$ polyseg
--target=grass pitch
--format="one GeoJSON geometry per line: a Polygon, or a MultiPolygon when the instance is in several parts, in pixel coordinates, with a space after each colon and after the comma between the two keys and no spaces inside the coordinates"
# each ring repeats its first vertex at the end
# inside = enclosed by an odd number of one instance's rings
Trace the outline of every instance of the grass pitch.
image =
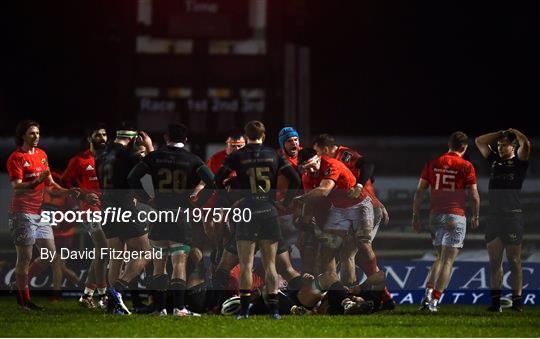
{"type": "Polygon", "coordinates": [[[0,337],[536,337],[540,336],[540,307],[526,307],[524,312],[520,314],[507,310],[501,314],[493,314],[486,312],[484,306],[466,306],[442,305],[438,314],[428,314],[417,311],[417,305],[398,306],[395,311],[378,313],[366,316],[306,316],[302,317],[286,316],[280,321],[273,321],[263,316],[258,316],[242,321],[236,321],[232,317],[218,316],[205,316],[198,318],[155,317],[146,315],[116,316],[85,309],[78,306],[76,299],[66,299],[56,303],[50,303],[45,299],[36,298],[36,303],[46,307],[44,312],[24,312],[16,304],[14,298],[0,297],[0,337]]]}

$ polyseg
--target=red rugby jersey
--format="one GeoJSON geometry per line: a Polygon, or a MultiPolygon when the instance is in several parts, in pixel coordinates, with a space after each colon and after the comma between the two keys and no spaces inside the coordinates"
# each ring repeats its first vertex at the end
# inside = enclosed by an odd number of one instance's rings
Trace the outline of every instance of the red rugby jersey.
{"type": "Polygon", "coordinates": [[[356,179],[352,172],[341,162],[333,158],[322,155],[321,157],[321,166],[319,171],[316,176],[311,176],[306,173],[302,174],[302,181],[304,189],[308,191],[319,186],[322,180],[327,179],[334,181],[336,183],[335,187],[328,197],[334,207],[344,208],[350,207],[357,204],[363,200],[366,196],[361,196],[356,199],[352,199],[347,196],[349,190],[356,185],[356,179]]]}
{"type": "Polygon", "coordinates": [[[216,174],[222,165],[225,158],[226,158],[227,154],[226,155],[226,150],[222,150],[212,155],[207,161],[207,165],[214,174],[216,174]]]}
{"type": "Polygon", "coordinates": [[[472,164],[454,152],[448,152],[435,159],[428,162],[424,167],[420,177],[430,183],[431,189],[430,213],[444,213],[461,215],[465,215],[465,189],[476,183],[476,177],[474,168],[472,164]]]}
{"type": "MultiPolygon", "coordinates": [[[[46,153],[42,150],[38,148],[34,148],[34,153],[25,152],[20,147],[9,156],[7,163],[7,169],[10,182],[19,179],[23,182],[29,182],[34,180],[43,172],[49,169],[48,159],[46,153]]],[[[10,210],[11,213],[19,213],[40,214],[43,201],[44,188],[46,184],[42,182],[33,189],[13,192],[10,210]]]]}
{"type": "MultiPolygon", "coordinates": [[[[63,174],[61,179],[63,184],[69,189],[75,185],[79,187],[83,193],[93,193],[100,194],[99,180],[98,180],[95,168],[95,159],[89,149],[71,158],[66,169],[63,174]]],[[[91,205],[81,200],[80,206],[81,210],[93,210],[91,211],[100,210],[100,203],[95,205],[91,205]]]]}

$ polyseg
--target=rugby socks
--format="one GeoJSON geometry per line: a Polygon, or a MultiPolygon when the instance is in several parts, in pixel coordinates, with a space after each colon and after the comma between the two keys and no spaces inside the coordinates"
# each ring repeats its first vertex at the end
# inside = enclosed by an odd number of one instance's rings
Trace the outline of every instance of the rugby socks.
{"type": "Polygon", "coordinates": [[[26,302],[31,300],[28,282],[29,281],[28,276],[28,274],[16,274],[16,285],[18,292],[18,299],[21,305],[25,306],[24,305],[26,302]]]}
{"type": "Polygon", "coordinates": [[[226,291],[228,287],[230,279],[230,272],[226,270],[221,269],[217,269],[213,275],[212,279],[212,283],[214,296],[214,301],[219,309],[226,298],[226,291]]]}
{"type": "Polygon", "coordinates": [[[177,308],[177,309],[181,310],[185,308],[185,300],[186,284],[186,280],[176,278],[171,280],[169,286],[169,290],[172,294],[173,304],[173,308],[177,308]]]}
{"type": "Polygon", "coordinates": [[[279,305],[278,296],[275,292],[274,294],[268,294],[267,297],[267,306],[270,314],[279,314],[279,305]]]}
{"type": "Polygon", "coordinates": [[[345,287],[341,281],[337,281],[330,286],[327,293],[329,300],[329,308],[328,313],[331,315],[343,314],[343,310],[342,301],[347,298],[347,293],[345,287]]]}
{"type": "Polygon", "coordinates": [[[84,292],[83,292],[85,296],[87,296],[92,297],[94,293],[96,286],[95,284],[88,284],[86,288],[85,286],[84,292]]]}
{"type": "Polygon", "coordinates": [[[383,294],[382,299],[383,302],[386,302],[393,299],[392,296],[386,286],[385,286],[383,290],[383,294]]]}
{"type": "Polygon", "coordinates": [[[243,315],[248,315],[249,308],[251,296],[251,291],[249,290],[240,290],[240,297],[241,307],[240,314],[243,315]]]}
{"type": "Polygon", "coordinates": [[[441,296],[443,292],[436,289],[434,289],[432,293],[432,295],[433,299],[438,300],[440,300],[441,296]]]}
{"type": "Polygon", "coordinates": [[[523,306],[523,302],[522,297],[523,296],[514,294],[512,296],[512,307],[515,308],[521,308],[523,306]]]}
{"type": "Polygon", "coordinates": [[[501,289],[492,289],[491,292],[491,305],[495,308],[499,308],[500,306],[501,289]]]}
{"type": "Polygon", "coordinates": [[[105,283],[98,283],[97,286],[97,291],[98,295],[102,295],[106,294],[107,284],[107,283],[103,282],[105,283]]]}
{"type": "Polygon", "coordinates": [[[152,277],[149,284],[149,288],[151,291],[153,297],[154,311],[159,312],[166,308],[167,304],[167,289],[169,285],[169,280],[168,275],[164,274],[160,274],[152,277]]]}
{"type": "MultiPolygon", "coordinates": [[[[369,276],[379,271],[378,265],[376,256],[372,259],[367,261],[362,261],[358,263],[366,275],[367,276],[369,276]]],[[[392,297],[389,291],[385,285],[383,292],[382,301],[384,302],[388,301],[392,299],[392,297]]]]}

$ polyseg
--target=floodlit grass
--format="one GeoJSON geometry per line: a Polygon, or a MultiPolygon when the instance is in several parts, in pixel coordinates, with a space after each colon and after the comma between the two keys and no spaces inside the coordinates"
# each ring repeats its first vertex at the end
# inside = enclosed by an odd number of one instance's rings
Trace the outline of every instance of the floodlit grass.
{"type": "Polygon", "coordinates": [[[204,316],[200,318],[191,318],[157,317],[145,315],[117,316],[80,308],[75,299],[68,299],[55,303],[50,303],[45,299],[36,298],[36,303],[47,307],[44,312],[24,312],[16,304],[14,298],[0,297],[0,337],[536,337],[540,336],[540,307],[526,307],[524,312],[519,314],[507,309],[503,314],[493,314],[486,312],[484,306],[465,306],[443,305],[438,314],[428,314],[417,311],[417,306],[399,306],[394,312],[383,312],[366,316],[306,316],[302,317],[286,316],[280,321],[273,321],[262,315],[241,321],[236,321],[232,317],[216,316],[204,316]]]}

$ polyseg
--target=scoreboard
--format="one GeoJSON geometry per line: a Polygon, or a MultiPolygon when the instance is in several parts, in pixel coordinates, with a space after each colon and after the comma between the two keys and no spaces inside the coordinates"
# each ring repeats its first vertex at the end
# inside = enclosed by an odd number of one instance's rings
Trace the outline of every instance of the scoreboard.
{"type": "Polygon", "coordinates": [[[151,31],[154,36],[165,36],[173,38],[190,38],[198,39],[202,38],[225,39],[233,39],[248,38],[251,32],[248,25],[248,14],[249,4],[248,0],[161,0],[154,1],[152,11],[152,26],[151,31]]]}

